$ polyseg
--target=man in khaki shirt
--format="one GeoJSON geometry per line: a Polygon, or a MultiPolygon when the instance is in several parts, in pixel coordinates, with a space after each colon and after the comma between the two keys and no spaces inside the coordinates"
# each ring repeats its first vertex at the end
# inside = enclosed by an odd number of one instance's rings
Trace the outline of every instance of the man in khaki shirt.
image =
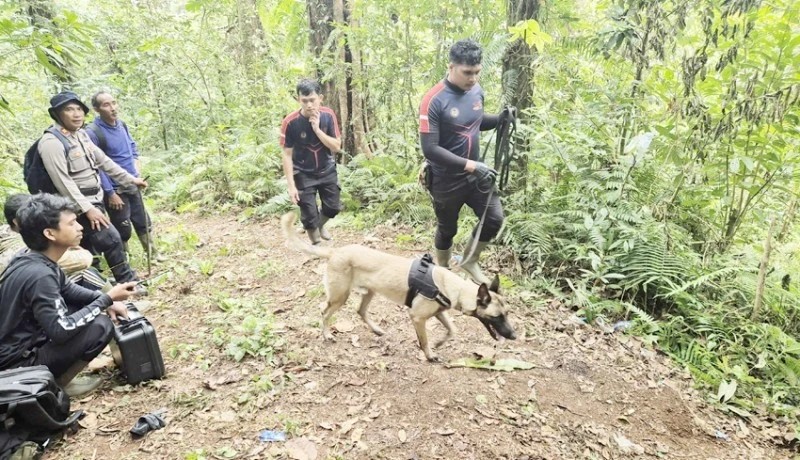
{"type": "Polygon", "coordinates": [[[83,104],[75,93],[64,91],[51,98],[50,103],[49,114],[55,122],[54,126],[67,140],[70,145],[70,150],[66,153],[62,142],[50,133],[45,133],[37,145],[45,168],[59,194],[75,202],[82,212],[78,217],[78,222],[84,227],[81,245],[89,249],[103,254],[117,282],[122,283],[138,279],[128,262],[119,233],[111,224],[103,206],[103,196],[98,169],[103,170],[119,184],[146,187],[146,182],[129,174],[107,157],[104,152],[93,144],[83,129],[84,119],[89,110],[87,106],[83,104]]]}

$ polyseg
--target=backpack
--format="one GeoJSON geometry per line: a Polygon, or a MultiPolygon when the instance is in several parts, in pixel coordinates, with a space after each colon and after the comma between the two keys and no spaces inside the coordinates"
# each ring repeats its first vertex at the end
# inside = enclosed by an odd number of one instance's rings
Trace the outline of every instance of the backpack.
{"type": "Polygon", "coordinates": [[[64,429],[73,428],[78,419],[83,415],[82,411],[70,412],[70,398],[56,382],[53,375],[46,366],[33,366],[0,371],[0,458],[6,458],[30,440],[44,447],[51,438],[59,436],[64,429]]]}
{"type": "MultiPolygon", "coordinates": [[[[93,122],[86,125],[85,129],[94,133],[97,138],[97,147],[98,147],[105,152],[108,146],[106,137],[102,129],[95,123],[93,122]]],[[[129,136],[130,136],[128,128],[126,124],[122,121],[118,120],[129,136]]]]}
{"type": "MultiPolygon", "coordinates": [[[[38,148],[41,138],[36,141],[31,146],[25,153],[23,169],[23,176],[29,192],[33,194],[41,192],[46,193],[57,194],[58,192],[53,182],[44,165],[38,148]]],[[[71,147],[67,138],[57,129],[52,125],[43,132],[52,134],[61,141],[64,147],[64,152],[66,158],[71,147]]],[[[69,168],[69,161],[67,161],[68,166],[69,168]]]]}

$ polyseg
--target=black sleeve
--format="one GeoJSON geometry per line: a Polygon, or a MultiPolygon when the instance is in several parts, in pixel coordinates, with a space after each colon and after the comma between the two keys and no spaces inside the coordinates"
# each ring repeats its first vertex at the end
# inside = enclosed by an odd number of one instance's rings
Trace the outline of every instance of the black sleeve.
{"type": "Polygon", "coordinates": [[[480,130],[485,131],[493,129],[498,125],[500,116],[498,115],[487,114],[485,112],[481,121],[480,130]]]}
{"type": "Polygon", "coordinates": [[[61,293],[62,296],[69,305],[88,305],[102,295],[101,291],[96,291],[88,289],[74,283],[65,277],[64,284],[61,293]]]}
{"type": "Polygon", "coordinates": [[[64,343],[74,336],[82,328],[86,326],[105,309],[112,304],[112,300],[107,294],[101,294],[90,304],[73,313],[69,314],[65,301],[61,295],[61,291],[56,273],[52,272],[40,278],[32,285],[31,300],[33,313],[36,320],[42,328],[49,339],[56,344],[64,343]]]}
{"type": "Polygon", "coordinates": [[[454,154],[448,150],[438,145],[439,141],[439,132],[434,133],[420,133],[420,140],[423,153],[426,159],[438,165],[447,166],[457,166],[463,169],[468,161],[467,159],[454,154]]]}

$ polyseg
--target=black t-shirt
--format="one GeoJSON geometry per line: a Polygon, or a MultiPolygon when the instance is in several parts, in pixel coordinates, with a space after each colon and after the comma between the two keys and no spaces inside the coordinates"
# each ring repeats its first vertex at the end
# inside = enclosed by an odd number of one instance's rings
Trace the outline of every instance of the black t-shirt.
{"type": "MultiPolygon", "coordinates": [[[[293,168],[295,173],[299,172],[318,175],[327,173],[335,169],[335,158],[330,149],[323,144],[312,129],[309,119],[303,116],[299,109],[284,118],[281,128],[280,143],[281,147],[292,149],[293,168]]],[[[328,135],[335,138],[339,138],[340,134],[336,117],[333,111],[327,107],[320,107],[320,129],[328,135]]]]}
{"type": "MultiPolygon", "coordinates": [[[[484,94],[481,87],[477,84],[466,92],[446,80],[441,81],[426,93],[420,106],[420,134],[438,133],[439,137],[438,145],[454,154],[466,159],[478,161],[480,154],[480,128],[484,113],[483,107],[484,99],[484,94]]],[[[437,175],[460,176],[468,176],[463,167],[439,164],[433,159],[429,158],[433,173],[437,175]]]]}

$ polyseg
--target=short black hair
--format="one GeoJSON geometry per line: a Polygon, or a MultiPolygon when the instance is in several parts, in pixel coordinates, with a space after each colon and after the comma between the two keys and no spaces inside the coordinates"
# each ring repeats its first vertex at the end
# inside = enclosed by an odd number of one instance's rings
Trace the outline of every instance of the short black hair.
{"type": "Polygon", "coordinates": [[[30,197],[17,212],[17,219],[19,223],[19,230],[24,242],[29,249],[36,251],[45,251],[49,246],[50,242],[43,234],[45,229],[58,229],[62,212],[68,212],[79,213],[76,205],[66,198],[56,195],[40,193],[30,197]]]}
{"type": "Polygon", "coordinates": [[[13,222],[19,209],[30,199],[31,195],[29,194],[14,194],[7,197],[7,198],[4,204],[4,214],[7,224],[15,231],[17,226],[13,222]]]}
{"type": "Polygon", "coordinates": [[[473,66],[481,64],[482,58],[482,49],[478,43],[471,39],[462,39],[453,44],[449,53],[450,63],[461,65],[466,65],[473,66]]]}
{"type": "Polygon", "coordinates": [[[97,108],[101,107],[98,101],[98,98],[100,95],[107,94],[111,95],[112,97],[114,96],[110,92],[105,90],[102,90],[97,92],[91,97],[91,101],[92,107],[97,108]]]}
{"type": "Polygon", "coordinates": [[[307,96],[313,93],[321,94],[321,86],[317,80],[309,79],[303,79],[298,82],[296,87],[296,91],[298,96],[300,95],[307,96]]]}

